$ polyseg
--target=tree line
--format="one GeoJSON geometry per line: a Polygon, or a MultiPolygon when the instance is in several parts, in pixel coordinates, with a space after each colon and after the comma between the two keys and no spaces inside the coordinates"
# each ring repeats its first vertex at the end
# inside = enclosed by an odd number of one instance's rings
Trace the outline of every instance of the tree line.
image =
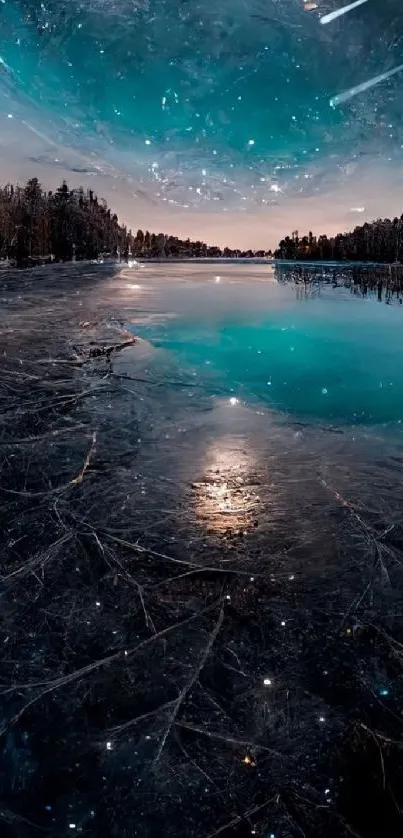
{"type": "Polygon", "coordinates": [[[324,234],[317,237],[310,232],[300,238],[298,231],[294,232],[280,241],[277,249],[274,254],[275,258],[280,259],[304,261],[305,260],[314,261],[318,260],[329,261],[354,261],[386,263],[403,262],[403,214],[400,218],[386,219],[381,219],[355,227],[353,231],[337,235],[329,238],[324,234]]]}
{"type": "MultiPolygon", "coordinates": [[[[100,255],[127,260],[131,258],[183,259],[190,258],[247,258],[272,256],[270,250],[243,250],[210,246],[200,240],[181,239],[175,236],[138,229],[136,234],[120,223],[116,214],[112,213],[103,199],[98,199],[92,190],[70,189],[65,181],[53,192],[44,190],[35,176],[24,186],[7,185],[0,188],[0,260],[9,260],[19,267],[46,262],[97,259],[100,255]]],[[[403,216],[392,219],[381,219],[356,227],[353,231],[330,237],[324,234],[315,237],[311,232],[301,237],[297,230],[280,241],[274,255],[278,260],[321,261],[403,262],[403,216]]]]}
{"type": "Polygon", "coordinates": [[[65,180],[55,192],[43,190],[36,177],[30,179],[24,187],[9,185],[0,188],[0,260],[8,260],[20,267],[54,261],[87,260],[95,259],[102,255],[120,259],[141,258],[178,258],[263,257],[272,253],[263,251],[245,251],[209,246],[201,241],[184,240],[161,233],[156,234],[139,229],[136,234],[120,223],[116,214],[112,213],[103,199],[99,200],[92,190],[70,189],[65,180]]]}

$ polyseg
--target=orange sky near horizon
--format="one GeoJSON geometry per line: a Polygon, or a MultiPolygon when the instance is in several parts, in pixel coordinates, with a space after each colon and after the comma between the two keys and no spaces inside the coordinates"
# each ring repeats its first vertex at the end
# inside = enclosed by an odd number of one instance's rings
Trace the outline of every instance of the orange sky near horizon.
{"type": "Polygon", "coordinates": [[[403,212],[403,169],[376,156],[367,157],[352,164],[348,176],[332,182],[332,187],[307,195],[293,192],[276,195],[277,205],[229,208],[227,212],[212,210],[209,203],[202,209],[176,207],[146,193],[144,184],[128,178],[122,167],[103,166],[101,158],[89,156],[69,148],[58,147],[44,135],[40,135],[19,124],[10,125],[11,119],[0,139],[0,182],[24,183],[29,177],[37,176],[46,189],[56,188],[65,177],[70,186],[90,188],[106,200],[111,210],[117,213],[121,222],[136,231],[138,227],[194,240],[200,239],[211,245],[244,249],[273,249],[283,237],[297,228],[301,235],[311,230],[316,235],[323,233],[331,235],[353,229],[356,225],[381,217],[392,217],[403,212]],[[73,172],[72,168],[85,169],[87,163],[92,172],[73,172]],[[98,162],[104,171],[95,170],[98,162]]]}

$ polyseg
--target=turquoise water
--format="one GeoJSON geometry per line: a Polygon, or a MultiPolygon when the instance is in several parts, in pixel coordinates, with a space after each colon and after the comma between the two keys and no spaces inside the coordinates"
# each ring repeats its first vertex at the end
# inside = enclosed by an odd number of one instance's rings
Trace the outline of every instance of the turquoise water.
{"type": "Polygon", "coordinates": [[[77,264],[2,275],[3,398],[0,482],[3,573],[0,587],[3,607],[1,715],[4,746],[0,759],[3,811],[17,838],[35,833],[160,838],[271,838],[345,838],[401,835],[401,763],[403,563],[401,395],[402,308],[396,297],[377,303],[378,274],[353,275],[347,266],[331,274],[332,288],[320,267],[305,286],[301,267],[276,273],[266,265],[147,264],[140,267],[77,264]],[[86,363],[95,339],[116,346],[124,322],[144,340],[86,363]]]}
{"type": "Polygon", "coordinates": [[[212,395],[226,395],[243,401],[285,411],[298,417],[326,422],[375,424],[392,422],[399,423],[403,418],[403,369],[401,361],[403,346],[403,312],[399,306],[381,304],[373,297],[359,298],[345,289],[324,285],[319,296],[299,299],[297,286],[292,283],[281,286],[274,282],[264,266],[259,273],[255,267],[251,277],[222,276],[217,280],[204,268],[190,280],[190,287],[183,287],[178,277],[168,278],[166,288],[157,284],[154,290],[156,305],[165,298],[170,314],[165,319],[161,308],[161,317],[134,327],[138,334],[165,351],[183,368],[189,370],[212,395]]]}

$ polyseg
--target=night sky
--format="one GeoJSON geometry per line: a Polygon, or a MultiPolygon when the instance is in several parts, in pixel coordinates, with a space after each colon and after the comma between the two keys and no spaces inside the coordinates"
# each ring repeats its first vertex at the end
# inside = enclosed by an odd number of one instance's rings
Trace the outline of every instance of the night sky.
{"type": "Polygon", "coordinates": [[[263,247],[275,245],[279,237],[294,230],[332,233],[352,228],[358,222],[402,213],[403,147],[402,113],[403,66],[403,10],[400,0],[365,0],[332,19],[332,13],[342,6],[341,0],[306,2],[302,0],[146,0],[71,0],[67,3],[0,0],[0,179],[21,181],[36,174],[47,188],[66,178],[72,187],[81,183],[103,195],[129,226],[207,239],[212,244],[263,247]],[[361,86],[382,76],[365,91],[361,86]]]}

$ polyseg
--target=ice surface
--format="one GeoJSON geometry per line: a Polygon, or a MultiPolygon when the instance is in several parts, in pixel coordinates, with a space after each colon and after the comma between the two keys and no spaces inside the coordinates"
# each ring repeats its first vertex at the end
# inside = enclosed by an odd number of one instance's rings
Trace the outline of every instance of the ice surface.
{"type": "Polygon", "coordinates": [[[374,424],[403,421],[403,371],[400,361],[403,345],[400,307],[378,304],[375,296],[363,298],[344,288],[333,289],[330,285],[311,289],[306,296],[303,284],[274,284],[272,268],[249,269],[247,285],[244,280],[244,268],[222,267],[219,285],[210,269],[197,267],[186,269],[167,267],[168,288],[147,278],[139,287],[139,302],[145,289],[147,295],[154,291],[153,304],[161,315],[151,317],[149,322],[134,323],[134,329],[155,346],[164,348],[177,363],[194,372],[199,382],[218,395],[233,394],[245,402],[283,410],[300,419],[341,424],[374,424]],[[176,316],[164,318],[163,312],[173,308],[176,316]],[[184,272],[190,275],[187,285],[183,280],[184,272]]]}
{"type": "Polygon", "coordinates": [[[213,836],[271,835],[294,838],[301,834],[348,838],[352,832],[370,838],[386,819],[390,835],[398,834],[402,801],[400,775],[402,600],[402,471],[400,295],[388,292],[389,273],[321,269],[313,276],[293,267],[275,277],[266,266],[225,266],[203,265],[126,268],[77,264],[17,275],[2,271],[0,326],[2,369],[0,524],[2,534],[1,714],[3,743],[0,770],[5,835],[30,838],[33,828],[62,836],[77,831],[90,835],[213,836]],[[108,344],[125,324],[141,334],[144,341],[110,357],[89,358],[93,339],[108,344]],[[387,804],[382,768],[399,807],[387,804]]]}

